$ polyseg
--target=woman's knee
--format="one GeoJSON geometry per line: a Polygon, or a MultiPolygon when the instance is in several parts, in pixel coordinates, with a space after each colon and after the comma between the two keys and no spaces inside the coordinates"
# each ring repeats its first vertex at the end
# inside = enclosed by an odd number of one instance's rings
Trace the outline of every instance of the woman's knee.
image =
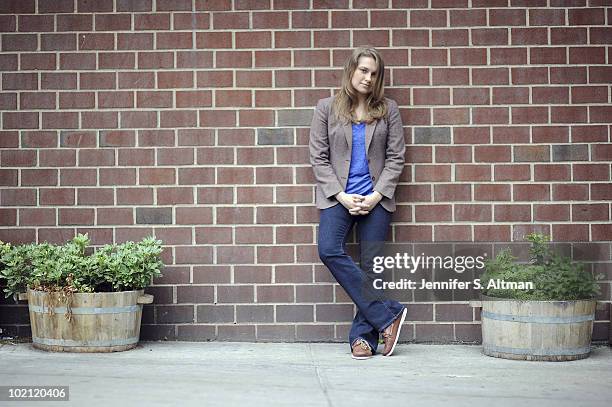
{"type": "Polygon", "coordinates": [[[318,251],[319,257],[324,264],[325,264],[331,259],[335,257],[342,256],[344,253],[342,249],[330,245],[322,244],[318,244],[318,251]]]}

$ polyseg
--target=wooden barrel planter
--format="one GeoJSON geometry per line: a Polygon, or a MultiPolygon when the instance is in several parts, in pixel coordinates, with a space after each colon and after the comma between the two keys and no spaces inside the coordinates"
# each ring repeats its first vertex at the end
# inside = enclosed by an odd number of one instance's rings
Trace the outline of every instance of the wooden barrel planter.
{"type": "Polygon", "coordinates": [[[152,302],[153,296],[148,294],[144,295],[144,290],[117,292],[91,293],[74,293],[69,311],[60,298],[59,293],[50,293],[28,289],[27,297],[29,308],[33,346],[42,350],[62,352],[111,352],[124,351],[136,347],[139,339],[142,311],[142,304],[152,302]],[[68,310],[71,314],[71,319],[65,318],[68,310]]]}
{"type": "Polygon", "coordinates": [[[556,301],[525,301],[490,298],[481,302],[482,338],[484,355],[508,359],[542,361],[567,361],[587,358],[590,352],[593,324],[596,306],[596,300],[556,301]]]}

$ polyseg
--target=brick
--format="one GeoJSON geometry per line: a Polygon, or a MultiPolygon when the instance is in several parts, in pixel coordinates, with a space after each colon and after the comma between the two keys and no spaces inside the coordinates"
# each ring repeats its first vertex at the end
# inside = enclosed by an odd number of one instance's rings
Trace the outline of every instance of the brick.
{"type": "Polygon", "coordinates": [[[28,132],[22,132],[21,148],[52,148],[57,147],[58,141],[58,137],[57,132],[53,131],[26,131],[28,132]]]}
{"type": "MultiPolygon", "coordinates": [[[[590,114],[590,122],[597,123],[609,123],[609,118],[612,112],[611,106],[589,106],[590,114]]],[[[585,122],[587,120],[581,120],[585,122]]]]}
{"type": "MultiPolygon", "coordinates": [[[[97,111],[93,112],[82,112],[81,117],[82,127],[87,129],[88,128],[96,129],[113,128],[117,128],[118,117],[117,112],[108,112],[97,111]]],[[[61,127],[58,123],[54,123],[50,125],[52,129],[53,128],[61,127]]],[[[45,119],[43,115],[43,127],[44,125],[45,119]]],[[[76,125],[73,127],[77,127],[76,125]]]]}
{"type": "Polygon", "coordinates": [[[545,107],[512,107],[512,122],[517,124],[530,123],[548,123],[548,109],[545,107]]]}
{"type": "Polygon", "coordinates": [[[39,201],[40,205],[75,205],[75,188],[46,188],[44,189],[39,189],[39,201]]]}
{"type": "Polygon", "coordinates": [[[195,238],[197,244],[229,244],[233,243],[232,236],[232,229],[227,227],[201,227],[195,229],[195,238]]]}
{"type": "Polygon", "coordinates": [[[314,307],[311,305],[277,305],[276,308],[276,322],[314,322],[314,307]]]}
{"type": "Polygon", "coordinates": [[[490,52],[490,65],[523,65],[527,63],[527,48],[491,48],[489,52],[490,52]]]}
{"type": "Polygon", "coordinates": [[[593,241],[610,240],[610,236],[612,236],[612,225],[608,223],[609,224],[591,224],[591,237],[593,241]]]}
{"type": "Polygon", "coordinates": [[[148,14],[134,14],[134,30],[140,31],[141,30],[170,30],[170,13],[155,13],[151,14],[147,13],[148,14]]]}
{"type": "Polygon", "coordinates": [[[608,204],[604,203],[600,204],[572,204],[572,222],[581,221],[605,221],[609,220],[608,208],[608,204]]]}
{"type": "Polygon", "coordinates": [[[534,67],[529,67],[527,68],[511,68],[512,82],[514,84],[544,84],[548,83],[548,72],[546,68],[534,67]]]}
{"type": "Polygon", "coordinates": [[[41,150],[39,153],[39,166],[46,167],[61,167],[76,166],[76,150],[41,150]]]}
{"type": "Polygon", "coordinates": [[[494,220],[496,222],[527,222],[531,221],[531,209],[530,205],[509,204],[511,205],[495,205],[494,208],[495,215],[494,220]]]}
{"type": "Polygon", "coordinates": [[[217,184],[253,184],[253,168],[232,168],[219,167],[217,170],[217,184]]]}
{"type": "Polygon", "coordinates": [[[474,241],[491,242],[506,242],[510,241],[511,235],[511,227],[504,225],[474,225],[474,241]]]}
{"type": "Polygon", "coordinates": [[[257,215],[256,224],[289,224],[294,223],[294,214],[293,207],[282,207],[280,206],[270,207],[261,206],[257,208],[257,215]]]}
{"type": "MultiPolygon", "coordinates": [[[[586,67],[550,67],[550,82],[553,84],[562,83],[560,84],[583,83],[587,83],[587,74],[586,67]]],[[[591,82],[595,83],[596,78],[591,77],[591,82]]]]}
{"type": "Polygon", "coordinates": [[[509,84],[509,68],[472,68],[472,81],[474,85],[505,85],[509,84]]]}
{"type": "Polygon", "coordinates": [[[454,219],[457,221],[472,221],[491,222],[491,214],[492,210],[490,205],[456,205],[455,208],[454,219]]]}
{"type": "MultiPolygon", "coordinates": [[[[511,28],[511,45],[548,45],[548,36],[546,28],[534,28],[531,27],[527,28],[511,28]]],[[[537,12],[539,10],[533,10],[537,12]]]]}
{"type": "Polygon", "coordinates": [[[532,127],[532,139],[533,143],[560,143],[569,141],[569,128],[565,126],[545,126],[541,127],[532,127]]]}
{"type": "Polygon", "coordinates": [[[605,103],[607,100],[608,92],[606,87],[595,86],[591,86],[585,87],[577,86],[571,88],[571,95],[572,103],[605,103]]]}
{"type": "Polygon", "coordinates": [[[451,167],[448,165],[415,165],[415,178],[414,178],[416,182],[446,182],[450,181],[451,177],[451,167]]]}
{"type": "Polygon", "coordinates": [[[273,241],[273,236],[274,236],[272,227],[258,227],[236,227],[235,232],[236,243],[251,244],[271,244],[273,241]]]}
{"type": "MultiPolygon", "coordinates": [[[[189,30],[196,29],[205,30],[209,29],[209,13],[174,13],[174,29],[177,30],[189,30]]],[[[188,11],[191,11],[191,6],[188,11]]]]}
{"type": "Polygon", "coordinates": [[[513,187],[513,201],[526,201],[549,200],[550,198],[550,186],[546,184],[532,184],[528,185],[520,184],[514,184],[513,187]]]}
{"type": "MultiPolygon", "coordinates": [[[[21,169],[21,186],[56,186],[58,179],[58,171],[55,169],[21,169]]],[[[2,155],[2,159],[4,160],[4,155],[2,155]]]]}
{"type": "Polygon", "coordinates": [[[510,185],[506,184],[475,184],[474,187],[474,199],[477,201],[509,201],[511,193],[510,190],[510,185]]]}
{"type": "Polygon", "coordinates": [[[410,27],[446,27],[447,17],[446,11],[442,10],[410,10],[410,27]]]}
{"type": "MultiPolygon", "coordinates": [[[[432,85],[469,85],[469,70],[465,68],[432,68],[432,85]]],[[[425,76],[421,77],[422,76],[413,70],[395,70],[395,80],[397,84],[429,85],[429,74],[425,71],[425,76]],[[405,77],[404,73],[408,74],[410,76],[405,77]]],[[[467,91],[472,93],[476,92],[483,93],[476,90],[464,89],[463,90],[455,89],[455,95],[454,104],[466,104],[466,99],[462,97],[462,93],[466,95],[467,91]]]]}
{"type": "Polygon", "coordinates": [[[190,187],[169,187],[165,188],[159,187],[161,188],[156,189],[157,197],[157,203],[161,205],[191,204],[195,203],[194,202],[193,195],[193,189],[190,187]]]}
{"type": "Polygon", "coordinates": [[[458,201],[462,201],[471,200],[471,185],[451,184],[438,184],[434,186],[434,200],[437,202],[458,201]]]}
{"type": "Polygon", "coordinates": [[[415,218],[416,222],[437,222],[452,221],[452,209],[450,205],[415,205],[415,218]]]}
{"type": "Polygon", "coordinates": [[[234,321],[234,307],[229,305],[197,305],[197,322],[202,323],[225,323],[234,321]]]}
{"type": "Polygon", "coordinates": [[[157,72],[158,87],[161,89],[178,88],[189,88],[193,87],[193,73],[188,71],[175,71],[171,72],[157,72]]]}
{"type": "Polygon", "coordinates": [[[600,25],[604,24],[605,19],[604,8],[593,8],[589,9],[568,9],[568,17],[569,25],[600,25]]]}
{"type": "Polygon", "coordinates": [[[584,144],[573,144],[571,145],[553,145],[552,148],[553,157],[553,161],[583,161],[588,160],[588,145],[584,144]]]}
{"type": "Polygon", "coordinates": [[[56,70],[56,55],[47,53],[37,53],[35,54],[21,54],[21,70],[56,70]]]}
{"type": "Polygon", "coordinates": [[[434,237],[435,241],[468,241],[472,240],[471,235],[470,226],[457,225],[451,226],[434,225],[434,237]]]}
{"type": "Polygon", "coordinates": [[[216,259],[218,264],[253,264],[255,258],[254,254],[255,252],[253,247],[247,246],[217,246],[216,249],[217,255],[216,259]]]}
{"type": "Polygon", "coordinates": [[[435,304],[435,317],[436,321],[473,321],[473,313],[472,308],[467,304],[435,304]]]}
{"type": "Polygon", "coordinates": [[[543,162],[550,161],[550,151],[548,145],[544,145],[540,146],[514,146],[514,158],[515,162],[543,162]]]}
{"type": "Polygon", "coordinates": [[[102,225],[134,225],[133,209],[131,208],[97,208],[97,224],[102,225]]]}
{"type": "Polygon", "coordinates": [[[56,208],[20,208],[19,211],[19,226],[56,226],[56,208]]]}
{"type": "Polygon", "coordinates": [[[534,165],[534,181],[569,181],[571,177],[570,172],[570,166],[561,164],[545,164],[541,165],[534,165]]]}
{"type": "Polygon", "coordinates": [[[80,205],[114,205],[114,194],[113,189],[109,188],[79,188],[77,191],[77,197],[78,195],[77,204],[80,205]]]}
{"type": "Polygon", "coordinates": [[[543,204],[541,205],[534,205],[534,221],[570,221],[570,206],[561,204],[543,204]]]}
{"type": "MultiPolygon", "coordinates": [[[[571,139],[572,143],[588,142],[607,141],[607,127],[601,125],[585,126],[571,126],[571,139]]],[[[598,149],[603,148],[603,151],[605,151],[606,146],[600,147],[595,145],[592,149],[593,160],[597,161],[599,156],[598,149]]]]}
{"type": "Polygon", "coordinates": [[[38,87],[38,78],[36,73],[2,73],[3,85],[2,90],[36,90],[38,87]]]}
{"type": "Polygon", "coordinates": [[[254,214],[254,207],[220,207],[216,208],[217,224],[253,224],[254,214]]]}
{"type": "MultiPolygon", "coordinates": [[[[176,91],[176,108],[189,107],[208,107],[212,106],[212,91],[176,91]]],[[[171,98],[170,100],[170,106],[171,104],[171,98]]]]}
{"type": "Polygon", "coordinates": [[[569,47],[569,64],[605,64],[605,47],[569,47]]]}
{"type": "MultiPolygon", "coordinates": [[[[279,11],[281,12],[252,12],[252,29],[284,29],[289,28],[289,12],[279,11]]],[[[309,12],[296,11],[292,13],[293,27],[298,28],[310,28],[321,27],[321,19],[322,15],[326,17],[328,12],[321,12],[321,13],[309,11],[309,12]]],[[[328,22],[326,18],[324,22],[328,22]]],[[[323,26],[326,27],[327,23],[323,26]]]]}
{"type": "Polygon", "coordinates": [[[450,20],[450,27],[461,26],[465,26],[469,27],[474,26],[486,26],[486,9],[468,9],[466,10],[449,10],[450,20]]]}
{"type": "Polygon", "coordinates": [[[571,223],[573,224],[552,224],[552,240],[559,242],[568,241],[566,242],[589,241],[589,225],[584,224],[571,223]]]}
{"type": "MultiPolygon", "coordinates": [[[[506,29],[490,28],[492,29],[484,28],[482,29],[472,29],[472,43],[475,45],[508,45],[508,32],[506,29]]],[[[450,34],[456,32],[455,30],[449,30],[450,34]]],[[[466,41],[466,43],[461,45],[468,45],[466,41]]]]}
{"type": "Polygon", "coordinates": [[[267,247],[261,246],[257,248],[257,262],[260,264],[294,263],[295,261],[294,250],[292,246],[283,246],[267,247]]]}
{"type": "Polygon", "coordinates": [[[491,181],[491,167],[487,165],[457,165],[455,169],[455,181],[491,181]]]}
{"type": "Polygon", "coordinates": [[[453,103],[456,104],[466,105],[479,104],[490,104],[489,95],[489,90],[484,88],[455,88],[453,91],[453,103]]]}
{"type": "Polygon", "coordinates": [[[354,315],[353,310],[353,304],[317,304],[315,308],[316,320],[318,322],[348,322],[352,320],[354,315]]]}
{"type": "MultiPolygon", "coordinates": [[[[588,185],[582,184],[555,184],[552,186],[553,196],[553,200],[557,201],[578,200],[588,200],[589,190],[588,185]]],[[[592,199],[596,199],[593,196],[592,199]]]]}
{"type": "Polygon", "coordinates": [[[494,181],[529,181],[531,178],[531,170],[529,165],[494,165],[494,181]]]}
{"type": "Polygon", "coordinates": [[[489,9],[489,24],[493,26],[522,26],[526,25],[526,9],[489,9]]]}
{"type": "Polygon", "coordinates": [[[455,146],[436,146],[436,153],[435,162],[440,163],[449,163],[468,162],[472,161],[471,147],[455,146]]]}
{"type": "Polygon", "coordinates": [[[238,323],[243,322],[274,322],[274,307],[271,305],[237,305],[236,308],[236,320],[238,323]]]}
{"type": "Polygon", "coordinates": [[[538,26],[561,25],[565,25],[565,10],[561,9],[536,9],[530,10],[529,17],[529,26],[538,26]]]}
{"type": "Polygon", "coordinates": [[[16,169],[0,169],[0,185],[3,186],[15,186],[15,188],[18,184],[18,170],[16,169]]]}
{"type": "Polygon", "coordinates": [[[590,27],[590,44],[610,44],[610,33],[611,31],[609,27],[590,27]]]}
{"type": "Polygon", "coordinates": [[[197,207],[199,208],[185,207],[176,207],[176,218],[175,223],[180,224],[185,224],[189,225],[198,224],[213,224],[213,213],[212,208],[205,208],[197,207]]]}
{"type": "Polygon", "coordinates": [[[13,51],[36,51],[37,47],[37,34],[2,34],[2,52],[13,51]]]}
{"type": "Polygon", "coordinates": [[[446,105],[450,104],[450,93],[449,89],[427,88],[420,89],[416,87],[413,91],[414,96],[413,103],[419,105],[446,105]]]}
{"type": "Polygon", "coordinates": [[[610,170],[609,165],[605,164],[572,164],[573,176],[573,181],[608,181],[610,178],[610,170]]]}
{"type": "Polygon", "coordinates": [[[0,196],[0,204],[3,206],[32,206],[37,204],[37,194],[36,189],[21,188],[17,189],[3,189],[3,193],[0,196]]]}
{"type": "Polygon", "coordinates": [[[234,271],[234,277],[236,283],[271,283],[271,266],[255,266],[249,265],[247,266],[235,266],[234,271]]]}
{"type": "Polygon", "coordinates": [[[240,29],[249,29],[249,13],[245,12],[226,12],[224,13],[212,13],[213,29],[217,30],[240,29]]]}
{"type": "Polygon", "coordinates": [[[412,66],[443,66],[448,65],[447,54],[445,50],[432,49],[415,49],[411,51],[411,56],[412,66]]]}
{"type": "Polygon", "coordinates": [[[196,44],[197,48],[202,49],[211,49],[232,48],[232,39],[231,32],[197,32],[196,35],[196,44]]]}
{"type": "Polygon", "coordinates": [[[271,187],[238,187],[237,197],[238,203],[256,203],[261,204],[268,203],[272,203],[274,194],[271,187]]]}

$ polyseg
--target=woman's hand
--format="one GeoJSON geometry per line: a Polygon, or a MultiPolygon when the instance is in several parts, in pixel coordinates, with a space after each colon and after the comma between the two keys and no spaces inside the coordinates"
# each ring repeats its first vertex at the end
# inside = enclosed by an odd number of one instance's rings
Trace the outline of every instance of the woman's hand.
{"type": "Polygon", "coordinates": [[[378,191],[374,191],[374,192],[364,197],[363,201],[362,202],[362,210],[367,211],[368,214],[381,200],[383,196],[378,191]]]}
{"type": "Polygon", "coordinates": [[[348,210],[350,214],[354,216],[361,215],[366,215],[379,203],[383,196],[379,192],[375,191],[367,196],[363,196],[358,194],[348,194],[341,192],[336,195],[336,199],[348,210]]]}
{"type": "Polygon", "coordinates": [[[344,192],[341,192],[335,195],[336,199],[348,210],[351,215],[358,215],[370,213],[363,210],[363,202],[365,198],[364,196],[357,194],[348,194],[344,192]]]}

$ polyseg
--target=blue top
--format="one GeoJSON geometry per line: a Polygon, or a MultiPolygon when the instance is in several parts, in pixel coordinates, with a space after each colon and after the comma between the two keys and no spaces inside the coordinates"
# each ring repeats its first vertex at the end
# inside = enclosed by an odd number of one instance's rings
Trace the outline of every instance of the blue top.
{"type": "Polygon", "coordinates": [[[373,186],[369,171],[365,145],[365,133],[366,125],[364,121],[356,124],[352,123],[352,148],[349,172],[347,184],[345,192],[349,194],[353,194],[368,195],[373,193],[373,186]]]}

